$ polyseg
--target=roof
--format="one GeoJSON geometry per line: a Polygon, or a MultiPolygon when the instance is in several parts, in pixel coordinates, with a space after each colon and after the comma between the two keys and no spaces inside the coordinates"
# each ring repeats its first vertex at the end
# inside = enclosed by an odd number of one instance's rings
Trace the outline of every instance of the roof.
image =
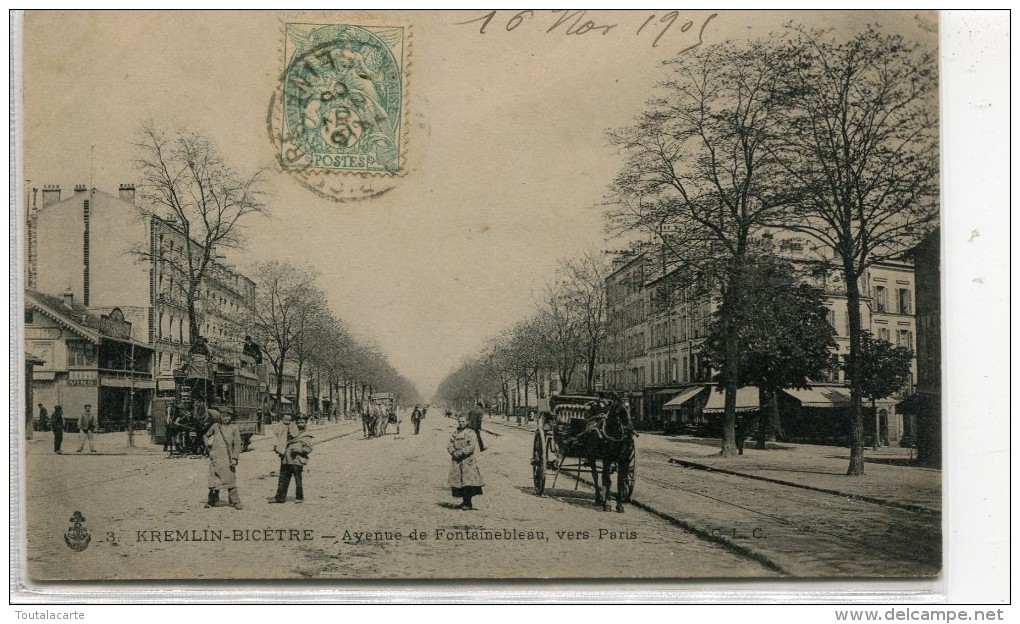
{"type": "Polygon", "coordinates": [[[114,340],[120,342],[129,343],[144,348],[152,349],[150,345],[138,341],[131,338],[123,339],[105,335],[101,331],[101,316],[89,310],[77,301],[72,300],[71,305],[66,305],[62,296],[43,293],[33,290],[26,290],[26,307],[32,307],[59,325],[84,338],[96,344],[102,339],[114,340]]]}

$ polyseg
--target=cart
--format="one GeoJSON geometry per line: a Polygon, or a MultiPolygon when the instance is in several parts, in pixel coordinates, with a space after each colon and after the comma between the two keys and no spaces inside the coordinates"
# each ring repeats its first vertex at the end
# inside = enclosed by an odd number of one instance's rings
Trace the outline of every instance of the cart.
{"type": "MultiPolygon", "coordinates": [[[[633,432],[626,428],[608,433],[606,423],[612,409],[626,409],[615,398],[592,395],[558,395],[540,400],[533,446],[532,464],[535,493],[540,496],[546,492],[547,474],[552,473],[552,489],[561,471],[575,476],[575,490],[584,471],[604,474],[608,462],[610,472],[617,471],[620,500],[628,503],[633,493],[636,475],[636,455],[633,432]]],[[[605,504],[608,496],[602,499],[596,478],[596,502],[605,504]]]]}

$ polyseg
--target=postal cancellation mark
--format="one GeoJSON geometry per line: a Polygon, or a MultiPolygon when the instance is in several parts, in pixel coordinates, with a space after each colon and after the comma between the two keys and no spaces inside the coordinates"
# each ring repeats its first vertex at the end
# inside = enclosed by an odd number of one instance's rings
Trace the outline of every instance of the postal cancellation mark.
{"type": "Polygon", "coordinates": [[[402,134],[405,105],[406,28],[401,26],[361,26],[346,24],[286,23],[284,49],[286,67],[282,80],[280,162],[284,169],[386,174],[402,174],[405,145],[402,134]]]}

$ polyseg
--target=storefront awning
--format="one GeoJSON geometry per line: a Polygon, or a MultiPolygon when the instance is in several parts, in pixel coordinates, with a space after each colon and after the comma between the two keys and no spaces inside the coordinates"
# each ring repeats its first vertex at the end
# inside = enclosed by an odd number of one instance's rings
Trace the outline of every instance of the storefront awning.
{"type": "MultiPolygon", "coordinates": [[[[736,412],[755,411],[759,409],[759,394],[757,386],[746,386],[737,389],[736,406],[736,412]]],[[[725,397],[725,389],[721,386],[716,386],[711,388],[709,399],[703,410],[704,413],[720,413],[724,412],[725,397]]]]}
{"type": "MultiPolygon", "coordinates": [[[[816,386],[808,389],[784,389],[784,392],[797,400],[805,407],[817,407],[822,408],[841,407],[847,405],[850,400],[850,389],[846,387],[822,386],[816,386]]],[[[876,406],[890,406],[896,404],[898,400],[891,398],[886,398],[875,401],[876,406]]],[[[866,407],[870,407],[871,403],[869,399],[863,397],[862,404],[866,407]]]]}
{"type": "Polygon", "coordinates": [[[784,392],[796,399],[805,407],[834,407],[844,405],[849,402],[850,397],[848,389],[833,387],[814,387],[807,389],[784,389],[784,392]]]}
{"type": "Polygon", "coordinates": [[[699,394],[703,390],[703,386],[698,386],[683,391],[663,405],[663,410],[676,410],[681,408],[683,404],[699,394]]]}

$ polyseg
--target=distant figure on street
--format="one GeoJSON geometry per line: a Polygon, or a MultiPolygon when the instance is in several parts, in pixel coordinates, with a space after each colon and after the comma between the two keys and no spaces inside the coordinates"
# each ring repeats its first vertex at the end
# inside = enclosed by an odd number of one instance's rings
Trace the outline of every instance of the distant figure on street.
{"type": "Polygon", "coordinates": [[[295,422],[297,433],[289,440],[283,457],[277,491],[275,497],[269,500],[270,503],[285,503],[292,476],[296,484],[295,502],[302,503],[304,499],[302,478],[304,465],[308,462],[309,455],[312,451],[312,436],[306,433],[306,420],[300,414],[295,422]]]}
{"type": "Polygon", "coordinates": [[[172,456],[175,451],[175,438],[177,435],[177,425],[174,416],[174,410],[172,405],[168,404],[165,409],[164,416],[164,430],[165,428],[163,451],[167,452],[172,456]]]}
{"type": "Polygon", "coordinates": [[[208,414],[212,422],[204,437],[210,462],[209,473],[209,490],[206,508],[216,507],[219,502],[220,489],[226,488],[228,492],[228,501],[231,506],[239,510],[244,509],[239,497],[236,480],[236,469],[242,444],[238,427],[231,423],[231,414],[221,413],[217,410],[209,409],[208,414]]]}
{"type": "Polygon", "coordinates": [[[83,452],[87,440],[91,452],[95,454],[94,437],[94,432],[98,425],[96,414],[92,413],[90,404],[85,404],[83,414],[79,421],[80,439],[80,444],[77,452],[83,452]]]}
{"type": "Polygon", "coordinates": [[[419,435],[420,422],[424,416],[423,412],[420,407],[420,404],[416,404],[414,408],[411,416],[411,420],[414,427],[414,435],[419,435]]]}
{"type": "Polygon", "coordinates": [[[55,405],[51,419],[51,426],[53,433],[53,440],[54,452],[61,455],[61,447],[63,438],[64,428],[62,406],[55,405]]]}
{"type": "Polygon", "coordinates": [[[485,451],[486,447],[481,437],[482,421],[484,415],[482,402],[480,401],[469,411],[467,416],[470,428],[474,430],[477,437],[478,447],[479,451],[485,451]]]}
{"type": "Polygon", "coordinates": [[[462,498],[462,502],[459,508],[463,510],[473,510],[472,497],[482,495],[483,480],[475,457],[477,449],[476,442],[477,432],[472,431],[467,417],[462,415],[458,419],[458,429],[452,436],[448,444],[448,451],[451,457],[451,467],[448,479],[448,484],[451,488],[452,496],[462,498]]]}
{"type": "Polygon", "coordinates": [[[41,402],[38,405],[38,429],[44,431],[48,430],[48,412],[41,402]]]}

